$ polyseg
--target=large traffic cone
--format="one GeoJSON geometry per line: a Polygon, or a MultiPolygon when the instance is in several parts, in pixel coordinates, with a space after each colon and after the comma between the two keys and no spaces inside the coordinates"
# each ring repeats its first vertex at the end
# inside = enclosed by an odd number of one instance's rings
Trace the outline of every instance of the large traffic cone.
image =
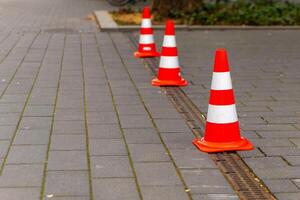
{"type": "Polygon", "coordinates": [[[160,56],[160,54],[156,51],[156,47],[154,41],[152,25],[151,20],[151,16],[149,7],[145,7],[143,11],[143,17],[141,25],[140,34],[139,44],[138,51],[134,53],[134,56],[137,57],[151,57],[160,56]]]}
{"type": "Polygon", "coordinates": [[[162,50],[161,55],[159,67],[157,78],[153,79],[152,81],[152,85],[155,86],[185,86],[189,83],[181,77],[180,69],[176,44],[175,33],[174,23],[172,20],[168,20],[166,24],[165,34],[163,42],[162,50]]]}
{"type": "Polygon", "coordinates": [[[196,147],[202,151],[207,152],[221,152],[226,151],[245,150],[249,150],[253,149],[253,145],[245,138],[240,136],[240,132],[238,119],[235,106],[234,93],[232,87],[231,79],[227,57],[226,49],[217,49],[215,57],[215,61],[210,96],[207,118],[205,133],[204,137],[200,139],[196,138],[193,142],[196,147]]]}

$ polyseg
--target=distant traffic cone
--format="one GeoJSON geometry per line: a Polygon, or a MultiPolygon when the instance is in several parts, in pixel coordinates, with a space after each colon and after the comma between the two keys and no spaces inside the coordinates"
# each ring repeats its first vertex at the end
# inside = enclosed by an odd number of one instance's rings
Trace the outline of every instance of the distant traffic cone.
{"type": "Polygon", "coordinates": [[[166,24],[165,34],[162,49],[159,67],[158,74],[157,78],[156,78],[152,80],[152,85],[155,86],[184,86],[188,85],[188,82],[181,77],[180,68],[178,58],[178,54],[176,45],[175,32],[174,23],[172,20],[168,20],[166,24]]]}
{"type": "Polygon", "coordinates": [[[134,53],[134,56],[137,57],[151,57],[160,56],[160,54],[156,51],[156,47],[154,41],[152,25],[151,20],[151,16],[149,7],[145,7],[143,11],[143,17],[141,25],[140,34],[139,44],[138,51],[134,53]]]}
{"type": "Polygon", "coordinates": [[[207,118],[205,133],[204,137],[200,139],[196,138],[193,142],[196,147],[202,151],[207,152],[221,152],[226,151],[245,150],[249,150],[253,149],[253,145],[245,138],[240,136],[240,132],[238,119],[235,106],[234,93],[232,87],[231,78],[229,70],[229,66],[227,58],[227,54],[225,49],[217,49],[215,57],[215,61],[210,96],[207,118]]]}

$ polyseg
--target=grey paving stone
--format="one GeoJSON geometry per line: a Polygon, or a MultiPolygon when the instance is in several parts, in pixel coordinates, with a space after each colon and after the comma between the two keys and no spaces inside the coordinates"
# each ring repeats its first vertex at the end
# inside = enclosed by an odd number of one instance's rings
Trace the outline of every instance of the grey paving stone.
{"type": "Polygon", "coordinates": [[[116,113],[114,112],[88,112],[87,114],[87,118],[88,124],[116,124],[118,123],[116,113]]]}
{"type": "Polygon", "coordinates": [[[256,169],[255,171],[258,176],[263,179],[292,179],[292,178],[296,179],[300,178],[300,167],[298,166],[292,167],[294,166],[286,166],[284,167],[277,167],[261,169],[256,169]]]}
{"type": "Polygon", "coordinates": [[[3,158],[6,154],[8,150],[10,144],[9,141],[0,141],[0,158],[3,158]]]}
{"type": "Polygon", "coordinates": [[[62,135],[60,134],[85,134],[85,125],[83,121],[55,121],[53,127],[53,133],[54,135],[58,134],[62,135]]]}
{"type": "Polygon", "coordinates": [[[85,150],[86,148],[86,139],[84,135],[53,135],[51,141],[50,151],[51,150],[85,150]]]}
{"type": "Polygon", "coordinates": [[[197,195],[193,195],[193,199],[196,200],[226,200],[224,199],[229,200],[237,200],[240,198],[236,195],[232,194],[195,194],[197,195]]]}
{"type": "Polygon", "coordinates": [[[283,156],[285,160],[286,159],[291,165],[296,165],[294,166],[300,165],[300,156],[283,156]]]}
{"type": "Polygon", "coordinates": [[[15,113],[4,113],[0,114],[0,126],[6,126],[13,125],[11,126],[17,125],[20,115],[21,114],[15,113]]]}
{"type": "Polygon", "coordinates": [[[67,150],[69,151],[50,151],[49,155],[48,166],[47,170],[86,170],[88,169],[87,164],[87,160],[86,155],[87,157],[86,151],[73,151],[67,150]]]}
{"type": "Polygon", "coordinates": [[[259,168],[263,169],[265,168],[282,167],[287,166],[287,163],[280,157],[259,157],[255,158],[256,157],[252,158],[246,158],[244,159],[251,168],[255,169],[259,168]]]}
{"type": "Polygon", "coordinates": [[[50,117],[23,117],[21,121],[20,128],[21,129],[26,129],[24,130],[33,129],[45,129],[50,130],[51,128],[52,118],[50,117]]]}
{"type": "Polygon", "coordinates": [[[117,107],[119,115],[146,115],[147,113],[145,109],[142,105],[138,104],[136,105],[118,105],[117,107]]]}
{"type": "Polygon", "coordinates": [[[42,117],[49,116],[53,116],[53,106],[27,106],[25,111],[23,115],[24,116],[30,116],[35,117],[37,116],[42,117]]]}
{"type": "Polygon", "coordinates": [[[47,174],[45,190],[45,194],[47,195],[52,194],[55,196],[60,195],[83,195],[88,196],[89,194],[88,176],[87,172],[83,171],[48,171],[47,174]]]}
{"type": "Polygon", "coordinates": [[[88,126],[89,138],[104,139],[121,139],[122,136],[121,133],[119,125],[103,124],[89,124],[88,126]]]}
{"type": "Polygon", "coordinates": [[[42,183],[42,179],[44,166],[42,165],[5,165],[4,170],[0,179],[0,187],[40,187],[42,183]]]}
{"type": "Polygon", "coordinates": [[[298,193],[279,193],[274,195],[279,199],[277,200],[298,200],[299,198],[300,192],[296,192],[298,193]]]}
{"type": "MultiPolygon", "coordinates": [[[[87,200],[91,199],[88,197],[84,197],[84,196],[80,197],[76,196],[78,197],[74,196],[62,196],[58,197],[60,196],[57,197],[53,195],[53,197],[52,197],[51,193],[49,196],[51,196],[50,199],[53,200],[87,200]]],[[[44,200],[48,200],[50,198],[46,196],[45,198],[44,196],[44,200]]]]}
{"type": "Polygon", "coordinates": [[[93,179],[93,187],[95,188],[94,193],[94,197],[98,200],[112,200],[125,199],[136,200],[140,199],[137,190],[136,185],[133,178],[115,178],[109,179],[93,179]]]}
{"type": "Polygon", "coordinates": [[[46,156],[47,146],[45,145],[25,145],[15,146],[15,145],[11,147],[11,148],[7,158],[7,164],[23,164],[40,163],[44,163],[46,156]]]}
{"type": "Polygon", "coordinates": [[[127,156],[100,156],[98,157],[91,157],[92,169],[92,177],[95,178],[129,178],[133,177],[133,173],[132,173],[128,158],[127,156]]]}
{"type": "Polygon", "coordinates": [[[189,199],[187,194],[185,191],[184,187],[178,186],[142,186],[141,189],[143,195],[143,199],[148,200],[156,200],[167,199],[165,200],[171,199],[175,200],[176,199],[181,200],[185,200],[189,199]]]}
{"type": "Polygon", "coordinates": [[[189,132],[190,130],[186,124],[183,120],[175,119],[158,119],[160,120],[155,120],[155,122],[157,125],[160,132],[189,132]]]}
{"type": "Polygon", "coordinates": [[[298,147],[300,147],[300,138],[292,138],[289,140],[293,143],[298,147]]]}
{"type": "Polygon", "coordinates": [[[190,170],[182,170],[181,172],[184,179],[188,187],[191,191],[192,194],[232,194],[234,193],[231,187],[227,181],[224,178],[220,171],[216,169],[194,169],[190,170]]]}
{"type": "Polygon", "coordinates": [[[3,140],[10,140],[12,138],[16,128],[15,126],[0,126],[0,139],[3,140]]]}
{"type": "Polygon", "coordinates": [[[122,116],[120,117],[121,125],[122,128],[152,128],[152,125],[148,116],[144,115],[125,115],[127,116],[122,116]]]}
{"type": "Polygon", "coordinates": [[[6,200],[21,200],[19,199],[26,200],[35,200],[39,199],[40,191],[40,189],[38,188],[0,188],[0,194],[1,198],[2,198],[6,200]]]}
{"type": "Polygon", "coordinates": [[[21,103],[3,103],[1,104],[0,105],[0,113],[21,113],[22,110],[24,105],[21,103]]]}
{"type": "Polygon", "coordinates": [[[50,131],[44,130],[21,130],[19,131],[18,131],[15,137],[13,144],[16,145],[27,145],[44,144],[48,144],[49,140],[50,131]]]}
{"type": "Polygon", "coordinates": [[[58,121],[62,120],[75,121],[83,121],[84,119],[84,114],[83,110],[77,109],[56,109],[55,118],[58,121]]]}
{"type": "Polygon", "coordinates": [[[160,163],[150,162],[148,163],[135,163],[134,165],[138,179],[139,182],[141,186],[172,186],[181,185],[180,179],[179,178],[171,162],[162,162],[160,163]]]}
{"type": "Polygon", "coordinates": [[[89,141],[90,151],[90,155],[93,156],[106,156],[110,155],[111,156],[125,156],[128,154],[125,147],[124,141],[119,139],[93,139],[89,141]]]}
{"type": "Polygon", "coordinates": [[[164,148],[162,144],[129,144],[130,154],[131,152],[132,160],[135,162],[152,162],[157,161],[155,162],[162,161],[170,161],[168,154],[164,148]]]}
{"type": "Polygon", "coordinates": [[[269,189],[274,193],[278,193],[293,192],[297,192],[299,191],[297,187],[289,180],[284,180],[278,179],[280,180],[265,180],[264,182],[269,189]]]}
{"type": "Polygon", "coordinates": [[[151,128],[146,129],[142,128],[137,128],[139,129],[123,129],[126,140],[128,144],[160,144],[161,142],[159,137],[155,130],[151,128]]]}
{"type": "Polygon", "coordinates": [[[171,149],[171,154],[176,163],[177,167],[183,169],[192,169],[203,168],[207,169],[212,168],[217,168],[215,164],[208,155],[208,154],[202,152],[195,149],[171,149]]]}

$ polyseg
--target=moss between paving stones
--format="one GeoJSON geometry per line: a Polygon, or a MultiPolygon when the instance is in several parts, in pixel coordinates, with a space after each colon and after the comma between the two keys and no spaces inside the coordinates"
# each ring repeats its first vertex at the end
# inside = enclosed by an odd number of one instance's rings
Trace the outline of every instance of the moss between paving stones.
{"type": "MultiPolygon", "coordinates": [[[[254,1],[239,0],[228,3],[205,3],[200,7],[191,13],[180,11],[170,10],[167,16],[162,16],[156,12],[153,13],[153,24],[163,24],[166,18],[171,18],[176,20],[177,24],[198,25],[270,25],[300,25],[300,4],[285,2],[278,2],[267,0],[256,0],[254,1]]],[[[135,11],[129,8],[130,9],[123,9],[116,12],[112,12],[112,15],[115,21],[120,25],[135,25],[140,23],[140,17],[141,19],[140,11],[135,11]]]]}

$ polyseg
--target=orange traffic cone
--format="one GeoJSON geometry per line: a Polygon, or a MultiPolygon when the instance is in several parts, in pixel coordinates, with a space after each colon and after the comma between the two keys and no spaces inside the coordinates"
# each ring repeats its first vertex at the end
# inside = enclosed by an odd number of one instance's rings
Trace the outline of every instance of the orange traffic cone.
{"type": "Polygon", "coordinates": [[[181,77],[180,69],[179,65],[177,49],[176,45],[175,32],[174,23],[172,20],[168,20],[166,24],[165,34],[162,49],[159,67],[158,74],[157,78],[153,79],[152,81],[152,85],[155,86],[184,86],[188,85],[188,82],[181,77]]]}
{"type": "Polygon", "coordinates": [[[160,54],[156,51],[156,47],[154,42],[153,31],[151,21],[151,16],[149,7],[145,7],[143,11],[143,17],[140,32],[140,37],[138,51],[134,53],[134,56],[137,57],[141,58],[142,57],[151,57],[160,56],[160,54]]]}
{"type": "Polygon", "coordinates": [[[226,151],[245,150],[249,150],[253,149],[253,145],[245,138],[240,136],[240,132],[238,119],[235,106],[234,93],[232,87],[231,79],[227,57],[226,49],[219,49],[216,51],[214,69],[211,88],[205,133],[204,137],[200,139],[196,138],[193,142],[196,147],[202,151],[207,152],[221,152],[226,151]]]}

